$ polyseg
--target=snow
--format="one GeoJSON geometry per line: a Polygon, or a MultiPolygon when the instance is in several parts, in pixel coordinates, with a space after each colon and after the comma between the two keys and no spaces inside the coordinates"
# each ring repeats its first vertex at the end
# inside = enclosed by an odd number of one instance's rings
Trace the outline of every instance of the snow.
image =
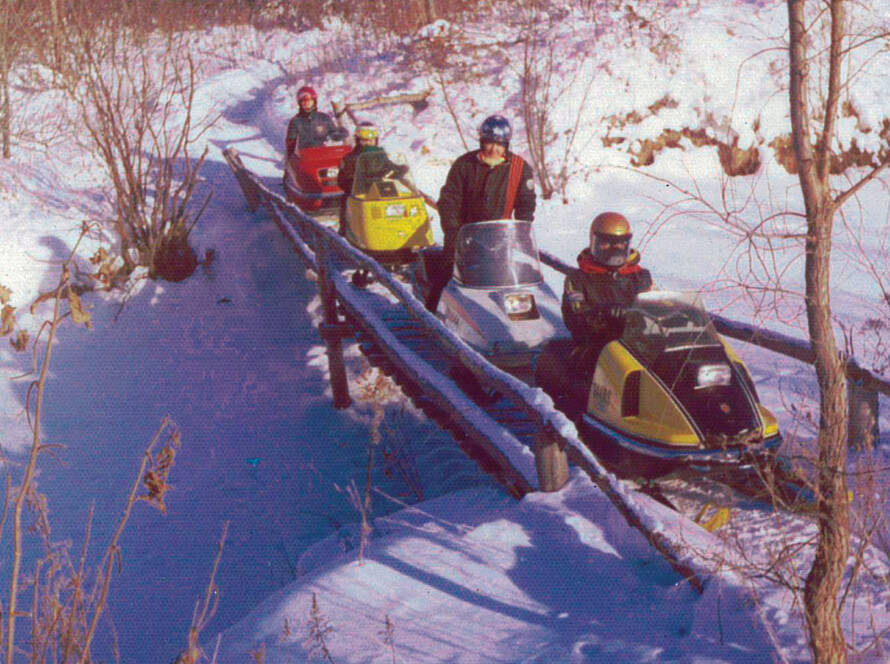
{"type": "MultiPolygon", "coordinates": [[[[185,645],[193,607],[204,592],[223,521],[232,522],[218,575],[220,606],[201,639],[209,655],[219,638],[219,663],[245,662],[263,646],[267,663],[305,661],[311,648],[307,625],[313,596],[333,629],[328,640],[334,661],[363,662],[760,662],[809,660],[797,604],[782,586],[736,573],[737,542],[767,559],[773,542],[804,540],[814,529],[807,517],[785,516],[780,529],[772,512],[756,506],[735,510],[732,526],[712,534],[625,483],[607,477],[608,487],[642,514],[647,525],[685,548],[685,562],[707,579],[701,596],[675,572],[589,479],[577,470],[561,492],[511,499],[393,387],[383,403],[387,414],[373,474],[373,534],[362,561],[358,561],[359,518],[346,493],[351,482],[362,490],[373,407],[359,399],[344,412],[332,409],[326,355],[315,328],[321,317],[317,289],[266,212],[250,213],[220,150],[231,144],[272,190],[279,187],[283,135],[297,87],[308,81],[324,103],[431,89],[430,106],[419,113],[399,104],[362,111],[381,125],[386,147],[407,154],[419,187],[434,196],[463,145],[447,105],[454,104],[467,140],[488,112],[503,112],[516,121],[516,150],[527,153],[518,118],[518,48],[504,44],[514,28],[480,17],[475,25],[434,24],[420,31],[418,44],[449,34],[461,47],[448,74],[448,101],[434,77],[409,53],[383,55],[339,22],[297,34],[222,27],[193,37],[205,71],[195,98],[199,115],[215,121],[202,139],[210,148],[198,194],[214,193],[193,238],[200,253],[212,247],[218,259],[182,284],[136,281],[122,303],[120,294],[86,294],[92,330],[64,323],[56,343],[43,418],[43,442],[64,446],[40,457],[39,489],[48,499],[54,538],[80,549],[90,505],[95,504],[90,560],[96,564],[115,526],[145,445],[167,413],[183,432],[165,515],[138,504],[122,541],[122,567],[113,580],[109,610],[124,663],[170,662],[185,645]],[[334,57],[342,40],[362,50],[334,57]],[[480,52],[491,61],[461,71],[480,52]],[[391,646],[384,637],[387,617],[394,628],[391,646]]],[[[582,117],[572,150],[567,202],[540,200],[536,223],[540,247],[569,263],[586,242],[588,220],[605,208],[628,214],[644,261],[663,288],[705,288],[705,303],[715,312],[801,338],[803,325],[791,306],[775,315],[734,283],[748,270],[746,246],[683,195],[680,187],[721,199],[717,149],[678,148],[659,153],[649,178],[629,168],[628,146],[672,128],[706,126],[717,139],[735,131],[743,148],[757,141],[766,162],[758,175],[735,184],[728,201],[745,201],[749,187],[778,208],[800,209],[795,179],[776,165],[766,144],[789,130],[782,61],[784,6],[773,3],[712,6],[674,21],[679,51],[667,65],[643,46],[603,39],[589,46],[590,27],[578,11],[553,41],[565,53],[556,82],[566,89],[550,120],[559,133],[582,117]],[[604,147],[605,116],[641,111],[667,94],[678,104],[613,132],[625,143],[604,147]],[[589,99],[579,82],[595,76],[589,99]]],[[[10,288],[20,327],[35,335],[50,305],[27,311],[32,300],[53,287],[84,219],[100,218],[111,201],[98,162],[71,137],[57,135],[50,149],[20,144],[0,167],[0,284],[10,288]]],[[[879,279],[886,279],[888,199],[878,182],[845,207],[846,223],[836,230],[834,305],[864,364],[878,366],[882,347],[860,329],[867,319],[888,320],[879,279]],[[860,246],[874,258],[873,271],[860,257],[860,246]]],[[[738,343],[761,394],[793,444],[806,448],[815,434],[805,416],[817,404],[811,367],[738,343]]],[[[0,441],[15,479],[32,438],[24,408],[33,358],[0,345],[0,441]]],[[[890,623],[886,556],[868,551],[869,576],[857,588],[843,624],[858,645],[890,623]]],[[[890,114],[880,51],[850,94],[860,119],[842,120],[842,141],[874,149],[881,121],[890,114]]],[[[54,123],[68,111],[58,94],[21,87],[14,92],[39,133],[55,136],[54,123]]],[[[353,396],[381,378],[349,344],[345,355],[353,396]]],[[[106,239],[93,234],[77,249],[80,267],[106,239]]],[[[798,259],[781,285],[799,293],[803,279],[798,259]]],[[[514,380],[514,388],[532,402],[549,403],[547,395],[514,380]]],[[[110,630],[105,622],[96,657],[111,661],[110,630]]],[[[755,205],[741,206],[735,217],[752,225],[761,219],[755,205]]],[[[888,465],[887,436],[884,432],[875,463],[888,465]]],[[[882,397],[881,431],[890,431],[888,401],[882,397]]],[[[883,662],[879,648],[857,657],[858,662],[883,662]]],[[[551,424],[568,437],[574,427],[560,417],[551,424]]],[[[548,269],[550,286],[561,290],[561,275],[548,269]]],[[[561,133],[551,148],[557,157],[567,144],[561,133]]],[[[32,564],[40,547],[31,539],[26,558],[32,564]]],[[[529,464],[528,453],[516,451],[517,464],[529,464]]],[[[8,528],[0,547],[9,560],[8,528]]],[[[776,220],[794,230],[797,218],[776,220]]],[[[808,555],[796,561],[805,574],[808,555]]]]}
{"type": "Polygon", "coordinates": [[[558,494],[531,494],[518,504],[491,490],[467,490],[425,503],[422,513],[411,508],[378,520],[374,544],[366,560],[316,558],[317,567],[306,571],[298,591],[277,593],[222,638],[234,644],[219,660],[223,664],[244,661],[262,642],[268,662],[288,662],[305,656],[305,634],[296,628],[287,636],[283,625],[304,625],[314,593],[335,631],[329,639],[333,661],[390,662],[380,636],[387,616],[395,627],[395,652],[400,660],[415,662],[675,661],[769,662],[771,648],[765,634],[742,608],[743,596],[717,581],[703,598],[680,580],[657,554],[614,513],[608,500],[579,476],[558,494]],[[704,604],[709,612],[722,603],[718,618],[703,619],[697,611],[704,604]]]}

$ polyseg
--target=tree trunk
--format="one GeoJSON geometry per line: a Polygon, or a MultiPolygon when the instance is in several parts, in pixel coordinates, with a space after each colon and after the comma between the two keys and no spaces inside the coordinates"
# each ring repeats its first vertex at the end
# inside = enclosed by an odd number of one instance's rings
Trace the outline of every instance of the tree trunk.
{"type": "Polygon", "coordinates": [[[50,0],[51,41],[52,49],[52,58],[54,73],[59,74],[62,67],[61,48],[60,48],[62,28],[60,14],[58,4],[58,0],[50,0]]]}
{"type": "Polygon", "coordinates": [[[424,12],[425,22],[428,24],[432,23],[438,19],[438,14],[436,9],[435,0],[422,0],[422,4],[424,12]]]}
{"type": "Polygon", "coordinates": [[[0,135],[2,135],[2,157],[8,160],[11,156],[10,108],[9,99],[8,71],[5,65],[5,53],[0,52],[0,85],[0,135]]]}
{"type": "Polygon", "coordinates": [[[4,14],[0,23],[0,70],[0,143],[2,143],[2,155],[3,159],[9,159],[11,155],[10,140],[11,142],[9,91],[9,77],[11,66],[10,62],[9,28],[6,2],[0,2],[0,8],[4,14]]]}
{"type": "Polygon", "coordinates": [[[788,0],[790,40],[790,104],[792,132],[808,226],[805,263],[806,309],[810,340],[815,356],[815,366],[820,393],[820,428],[818,438],[819,462],[817,484],[818,537],[813,565],[806,578],[804,590],[805,620],[815,664],[839,664],[846,661],[846,642],[841,626],[838,600],[849,551],[850,535],[846,480],[846,432],[848,422],[844,363],[839,356],[832,323],[830,296],[830,265],[833,219],[836,206],[831,196],[829,169],[831,141],[834,131],[840,82],[841,45],[844,16],[843,0],[831,0],[831,49],[824,121],[821,134],[814,145],[810,129],[807,90],[809,72],[805,0],[788,0]]]}
{"type": "Polygon", "coordinates": [[[816,357],[815,366],[820,392],[820,429],[818,437],[819,460],[817,486],[818,537],[814,562],[805,582],[804,603],[810,642],[816,664],[838,664],[846,661],[846,642],[841,626],[838,599],[849,552],[850,537],[846,479],[846,434],[847,426],[846,381],[843,362],[838,354],[832,327],[829,293],[829,265],[833,211],[828,207],[810,224],[806,260],[807,301],[806,305],[810,337],[816,357]]]}

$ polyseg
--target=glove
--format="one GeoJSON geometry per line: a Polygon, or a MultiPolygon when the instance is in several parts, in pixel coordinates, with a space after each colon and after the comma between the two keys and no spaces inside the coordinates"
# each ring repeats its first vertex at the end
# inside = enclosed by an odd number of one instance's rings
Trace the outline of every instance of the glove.
{"type": "Polygon", "coordinates": [[[609,305],[607,316],[617,321],[623,321],[626,313],[625,307],[619,304],[609,305]]]}
{"type": "Polygon", "coordinates": [[[625,320],[625,310],[623,306],[612,303],[602,303],[591,308],[590,312],[586,318],[587,327],[589,332],[599,339],[603,335],[616,336],[620,336],[624,328],[625,320]]]}
{"type": "Polygon", "coordinates": [[[623,305],[612,303],[602,303],[593,308],[594,314],[598,317],[606,320],[610,322],[616,322],[623,321],[626,312],[623,305]]]}

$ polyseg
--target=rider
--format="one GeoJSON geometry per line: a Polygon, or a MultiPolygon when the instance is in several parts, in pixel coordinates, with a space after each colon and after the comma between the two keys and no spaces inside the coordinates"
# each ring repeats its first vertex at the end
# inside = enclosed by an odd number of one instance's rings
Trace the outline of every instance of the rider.
{"type": "Polygon", "coordinates": [[[491,115],[484,120],[478,129],[479,149],[465,153],[452,164],[438,200],[438,209],[444,235],[445,254],[453,257],[456,238],[460,226],[470,223],[514,217],[520,220],[533,221],[536,202],[532,168],[519,156],[508,151],[513,129],[508,120],[500,115],[491,115]]]}
{"type": "Polygon", "coordinates": [[[382,176],[391,172],[394,179],[402,178],[407,172],[409,168],[405,165],[396,164],[389,159],[382,147],[379,146],[379,130],[372,122],[363,121],[358,124],[354,133],[355,145],[353,149],[343,157],[339,165],[337,180],[337,184],[345,193],[341,200],[340,215],[340,224],[341,230],[345,230],[345,220],[346,200],[352,190],[355,177],[357,161],[360,154],[377,153],[381,156],[374,163],[375,170],[382,176]]]}
{"type": "Polygon", "coordinates": [[[513,131],[508,120],[500,115],[491,115],[483,121],[478,130],[479,149],[465,153],[452,164],[438,200],[438,210],[444,236],[444,253],[441,263],[430,276],[431,286],[425,304],[430,311],[435,310],[441,293],[451,276],[457,235],[460,227],[470,223],[514,217],[519,220],[533,221],[536,204],[533,171],[526,161],[508,150],[513,131]]]}
{"type": "Polygon", "coordinates": [[[341,141],[347,138],[349,132],[343,127],[337,126],[328,114],[317,110],[317,93],[312,87],[303,85],[297,92],[299,111],[289,122],[286,137],[286,147],[288,156],[297,148],[301,149],[323,145],[327,140],[336,141],[341,141]]]}
{"type": "Polygon", "coordinates": [[[593,360],[605,343],[621,336],[624,326],[624,308],[632,303],[637,294],[650,290],[653,284],[650,272],[640,266],[640,253],[629,248],[632,235],[628,219],[616,212],[603,212],[595,217],[590,225],[589,244],[578,256],[578,268],[567,273],[562,301],[562,313],[575,345],[573,367],[592,369],[593,360]]]}

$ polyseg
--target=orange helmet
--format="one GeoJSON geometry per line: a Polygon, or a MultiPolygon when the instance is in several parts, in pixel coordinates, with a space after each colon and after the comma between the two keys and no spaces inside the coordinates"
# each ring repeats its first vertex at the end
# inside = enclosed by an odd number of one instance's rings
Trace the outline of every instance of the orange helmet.
{"type": "Polygon", "coordinates": [[[632,235],[629,221],[622,215],[615,212],[605,212],[596,216],[591,223],[590,229],[589,244],[590,251],[595,261],[602,265],[615,268],[623,266],[628,259],[632,235]]]}

